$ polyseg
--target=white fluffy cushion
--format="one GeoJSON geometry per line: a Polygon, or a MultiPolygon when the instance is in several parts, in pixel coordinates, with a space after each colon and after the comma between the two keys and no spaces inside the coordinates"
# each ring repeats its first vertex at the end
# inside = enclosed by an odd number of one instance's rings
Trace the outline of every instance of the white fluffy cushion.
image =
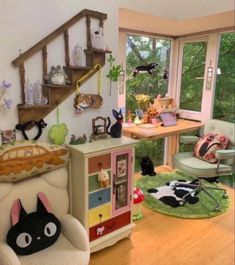
{"type": "Polygon", "coordinates": [[[19,256],[19,259],[22,265],[75,265],[79,265],[88,264],[89,258],[89,254],[88,256],[87,252],[81,251],[76,248],[65,238],[63,234],[61,234],[57,241],[51,246],[30,256],[19,256]]]}

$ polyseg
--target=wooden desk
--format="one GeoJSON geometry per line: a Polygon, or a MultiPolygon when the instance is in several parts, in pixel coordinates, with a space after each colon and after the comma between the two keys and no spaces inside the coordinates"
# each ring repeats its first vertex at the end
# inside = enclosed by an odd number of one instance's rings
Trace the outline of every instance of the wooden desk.
{"type": "Polygon", "coordinates": [[[198,129],[204,125],[203,123],[187,120],[179,119],[176,126],[164,127],[163,126],[151,128],[145,128],[140,125],[132,127],[127,127],[123,126],[123,130],[122,131],[123,135],[131,138],[138,139],[146,139],[153,140],[168,137],[167,148],[167,152],[166,165],[167,165],[171,167],[173,166],[172,161],[172,155],[173,155],[178,152],[179,148],[179,134],[192,131],[198,129]]]}

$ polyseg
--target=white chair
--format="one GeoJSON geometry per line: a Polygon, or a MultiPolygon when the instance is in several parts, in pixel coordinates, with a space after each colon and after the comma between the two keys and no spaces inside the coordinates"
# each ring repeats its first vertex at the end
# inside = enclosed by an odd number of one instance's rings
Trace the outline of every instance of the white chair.
{"type": "MultiPolygon", "coordinates": [[[[235,155],[235,135],[234,124],[227,122],[213,119],[208,121],[205,125],[203,129],[203,136],[210,132],[214,132],[223,134],[229,138],[229,147],[225,150],[217,150],[215,154],[219,161],[215,165],[202,160],[194,156],[193,152],[179,152],[173,156],[173,164],[175,168],[187,174],[195,177],[199,179],[198,184],[184,184],[184,186],[188,186],[194,189],[189,193],[182,197],[181,205],[184,205],[186,202],[185,198],[189,195],[195,192],[198,193],[202,191],[206,194],[213,200],[214,200],[216,205],[215,210],[220,210],[220,205],[218,201],[211,195],[209,191],[213,189],[222,190],[223,192],[223,196],[227,197],[225,189],[217,187],[212,187],[204,184],[203,179],[231,175],[234,173],[235,155]]],[[[200,138],[193,136],[180,136],[180,142],[184,144],[195,144],[200,138]]],[[[176,183],[174,187],[175,188],[182,183],[176,183]]]]}
{"type": "Polygon", "coordinates": [[[78,220],[68,214],[69,202],[67,190],[67,185],[68,173],[65,167],[41,174],[40,176],[30,178],[14,183],[0,183],[0,265],[87,265],[89,262],[90,254],[88,236],[85,230],[78,220]],[[60,221],[61,225],[61,234],[55,243],[49,247],[38,252],[24,256],[17,256],[13,250],[6,244],[6,236],[8,231],[11,226],[10,215],[12,204],[16,199],[20,199],[24,208],[27,213],[33,212],[36,210],[37,192],[44,192],[46,195],[52,207],[53,212],[60,221]]]}

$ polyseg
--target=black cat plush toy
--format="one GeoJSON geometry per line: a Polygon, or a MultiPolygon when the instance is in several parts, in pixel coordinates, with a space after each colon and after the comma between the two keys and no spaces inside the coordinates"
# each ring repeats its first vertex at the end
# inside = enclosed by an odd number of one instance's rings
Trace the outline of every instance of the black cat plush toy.
{"type": "Polygon", "coordinates": [[[57,239],[60,235],[61,227],[59,220],[51,212],[51,208],[48,201],[47,197],[43,192],[38,193],[37,206],[37,211],[28,214],[23,207],[19,199],[14,202],[11,211],[11,216],[12,226],[8,232],[7,237],[7,242],[10,247],[14,250],[16,254],[21,255],[28,255],[46,248],[53,244],[57,239]]]}
{"type": "Polygon", "coordinates": [[[120,138],[122,134],[122,128],[123,116],[121,110],[118,112],[117,111],[113,109],[112,111],[113,115],[116,120],[116,123],[113,124],[110,129],[110,133],[108,130],[109,127],[111,123],[109,116],[107,119],[108,119],[107,132],[112,138],[120,138]]]}
{"type": "Polygon", "coordinates": [[[153,70],[159,65],[156,63],[151,63],[147,65],[142,65],[138,66],[134,69],[133,74],[134,78],[138,73],[144,73],[146,72],[150,74],[151,75],[153,70]]]}
{"type": "Polygon", "coordinates": [[[154,166],[152,160],[147,156],[143,156],[141,159],[140,165],[141,167],[142,172],[140,173],[143,175],[155,176],[156,174],[156,172],[154,170],[154,166]]]}

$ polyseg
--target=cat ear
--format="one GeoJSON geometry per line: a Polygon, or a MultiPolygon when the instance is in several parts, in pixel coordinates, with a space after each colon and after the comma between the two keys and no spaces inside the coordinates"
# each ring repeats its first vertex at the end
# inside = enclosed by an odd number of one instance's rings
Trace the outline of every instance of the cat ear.
{"type": "Polygon", "coordinates": [[[116,110],[112,109],[112,113],[115,118],[117,117],[118,113],[116,110]]]}
{"type": "Polygon", "coordinates": [[[20,220],[26,216],[27,216],[27,213],[23,207],[21,203],[20,199],[16,199],[18,200],[15,200],[12,206],[11,211],[11,219],[12,225],[13,225],[17,224],[20,220]]]}
{"type": "Polygon", "coordinates": [[[120,108],[119,113],[120,114],[122,114],[122,110],[120,108]]]}
{"type": "Polygon", "coordinates": [[[39,192],[37,196],[38,196],[37,205],[37,212],[46,212],[51,213],[52,211],[52,209],[49,202],[47,197],[46,196],[43,192],[39,192]]]}

